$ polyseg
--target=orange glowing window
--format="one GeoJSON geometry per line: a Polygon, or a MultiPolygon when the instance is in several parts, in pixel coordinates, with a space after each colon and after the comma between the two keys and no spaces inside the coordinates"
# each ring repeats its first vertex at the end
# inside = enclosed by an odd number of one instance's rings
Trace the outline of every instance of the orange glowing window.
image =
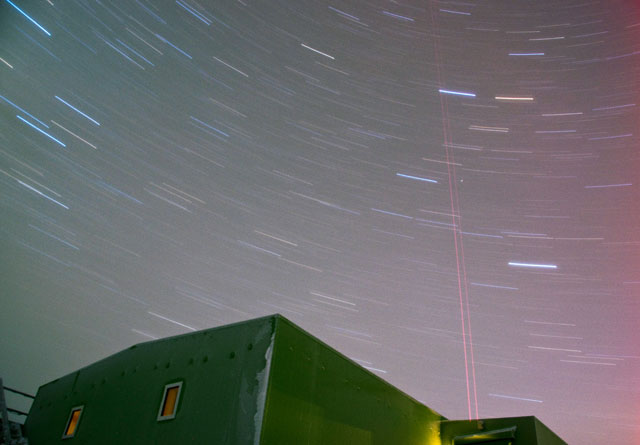
{"type": "Polygon", "coordinates": [[[181,390],[182,382],[172,383],[165,386],[163,396],[158,415],[158,420],[166,420],[173,419],[176,414],[179,398],[181,390]]]}
{"type": "Polygon", "coordinates": [[[62,438],[64,439],[74,437],[77,431],[80,418],[83,408],[82,406],[72,408],[72,409],[67,422],[62,438]]]}

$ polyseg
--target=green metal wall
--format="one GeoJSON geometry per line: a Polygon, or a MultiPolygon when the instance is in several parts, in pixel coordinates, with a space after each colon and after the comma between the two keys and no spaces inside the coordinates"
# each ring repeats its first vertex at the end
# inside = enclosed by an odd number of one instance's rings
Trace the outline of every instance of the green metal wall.
{"type": "Polygon", "coordinates": [[[535,418],[536,435],[538,439],[538,444],[549,444],[553,445],[558,444],[566,444],[566,442],[564,441],[556,434],[539,420],[535,418]]]}
{"type": "Polygon", "coordinates": [[[442,445],[450,445],[454,444],[454,438],[458,436],[466,436],[477,434],[477,439],[468,443],[495,445],[506,445],[510,443],[514,445],[566,445],[566,442],[563,441],[536,418],[532,416],[520,417],[485,419],[479,421],[455,420],[442,422],[441,427],[441,433],[442,445]],[[498,431],[516,426],[515,439],[509,440],[505,439],[499,440],[492,439],[488,436],[486,440],[482,440],[482,435],[490,436],[492,431],[498,431]],[[538,435],[538,431],[543,432],[538,435]]]}
{"type": "Polygon", "coordinates": [[[277,319],[276,335],[261,440],[262,445],[319,444],[380,445],[398,444],[409,445],[438,445],[439,422],[442,416],[426,407],[281,317],[277,319]]]}
{"type": "Polygon", "coordinates": [[[247,322],[137,345],[43,386],[39,390],[26,422],[30,445],[65,443],[70,444],[183,444],[188,443],[227,444],[253,444],[256,439],[256,425],[260,425],[264,396],[261,401],[258,394],[266,392],[266,356],[273,337],[275,317],[268,317],[247,322]],[[176,418],[161,422],[156,421],[164,385],[178,380],[184,380],[176,418]],[[76,436],[70,439],[61,439],[71,408],[79,405],[84,405],[76,436]]]}
{"type": "MultiPolygon", "coordinates": [[[[441,415],[413,399],[280,316],[277,315],[137,345],[45,385],[39,389],[26,422],[30,445],[55,444],[137,444],[296,445],[346,444],[351,445],[452,445],[454,437],[479,432],[477,421],[448,421],[441,415]],[[165,384],[183,381],[175,419],[158,422],[157,418],[165,384]],[[61,439],[71,408],[81,405],[85,406],[74,438],[61,439]]],[[[561,445],[565,443],[534,417],[484,419],[484,431],[517,426],[517,435],[513,445],[561,445]]],[[[506,445],[507,441],[490,441],[491,445],[506,445]]]]}

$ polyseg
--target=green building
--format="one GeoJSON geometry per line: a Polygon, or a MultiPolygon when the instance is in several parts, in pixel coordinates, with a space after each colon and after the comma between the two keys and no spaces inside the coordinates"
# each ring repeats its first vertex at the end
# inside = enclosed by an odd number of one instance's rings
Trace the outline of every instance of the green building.
{"type": "Polygon", "coordinates": [[[301,329],[279,314],[248,321],[136,345],[40,387],[25,423],[30,445],[65,443],[70,444],[269,444],[429,445],[486,443],[492,445],[565,444],[562,440],[534,417],[451,421],[407,395],[301,329]]]}

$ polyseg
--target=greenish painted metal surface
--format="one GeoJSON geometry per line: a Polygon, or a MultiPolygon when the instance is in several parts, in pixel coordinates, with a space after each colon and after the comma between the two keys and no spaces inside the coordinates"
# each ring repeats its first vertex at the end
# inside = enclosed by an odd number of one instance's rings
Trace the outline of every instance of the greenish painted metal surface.
{"type": "Polygon", "coordinates": [[[560,444],[567,444],[562,439],[544,424],[538,419],[534,417],[535,421],[536,435],[539,444],[553,444],[551,445],[560,444]]]}
{"type": "Polygon", "coordinates": [[[490,442],[494,443],[495,441],[510,443],[516,438],[517,427],[516,426],[495,430],[484,431],[453,437],[453,445],[467,445],[490,442]]]}
{"type": "Polygon", "coordinates": [[[272,341],[275,325],[273,316],[137,345],[45,385],[39,389],[26,422],[30,445],[65,443],[69,444],[182,444],[186,443],[229,444],[252,444],[256,441],[263,406],[259,404],[259,394],[266,391],[266,355],[272,341]],[[175,381],[184,381],[175,419],[158,422],[157,418],[164,386],[175,381]],[[71,408],[84,405],[75,438],[61,439],[71,408]]]}
{"type": "Polygon", "coordinates": [[[261,443],[265,445],[310,444],[387,445],[391,444],[424,445],[438,444],[439,422],[443,417],[397,389],[283,318],[278,318],[261,443]]]}
{"type": "Polygon", "coordinates": [[[457,443],[482,443],[483,439],[493,440],[489,444],[538,445],[560,445],[565,443],[534,417],[487,419],[481,421],[449,421],[280,316],[275,315],[240,323],[136,345],[43,386],[39,389],[26,422],[30,444],[172,444],[261,445],[334,444],[363,445],[452,445],[457,437],[457,443]],[[183,381],[174,419],[157,421],[165,385],[183,381]],[[61,439],[71,408],[84,406],[74,438],[61,439]],[[515,438],[504,436],[513,427],[515,438]]]}
{"type": "Polygon", "coordinates": [[[567,445],[564,441],[554,434],[541,422],[533,416],[522,417],[500,418],[473,420],[453,420],[443,421],[440,428],[442,445],[473,444],[502,445],[567,445]],[[542,430],[542,434],[537,433],[542,430]]]}

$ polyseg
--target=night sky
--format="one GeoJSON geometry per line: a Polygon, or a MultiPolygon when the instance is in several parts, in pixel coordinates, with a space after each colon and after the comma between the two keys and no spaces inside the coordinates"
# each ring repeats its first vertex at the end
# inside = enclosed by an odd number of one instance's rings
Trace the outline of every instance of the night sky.
{"type": "Polygon", "coordinates": [[[640,6],[634,1],[561,0],[407,1],[244,0],[212,1],[0,0],[0,374],[6,385],[33,393],[44,383],[136,343],[275,313],[281,314],[448,418],[535,415],[570,443],[629,443],[640,438],[640,273],[639,108],[640,6]]]}

